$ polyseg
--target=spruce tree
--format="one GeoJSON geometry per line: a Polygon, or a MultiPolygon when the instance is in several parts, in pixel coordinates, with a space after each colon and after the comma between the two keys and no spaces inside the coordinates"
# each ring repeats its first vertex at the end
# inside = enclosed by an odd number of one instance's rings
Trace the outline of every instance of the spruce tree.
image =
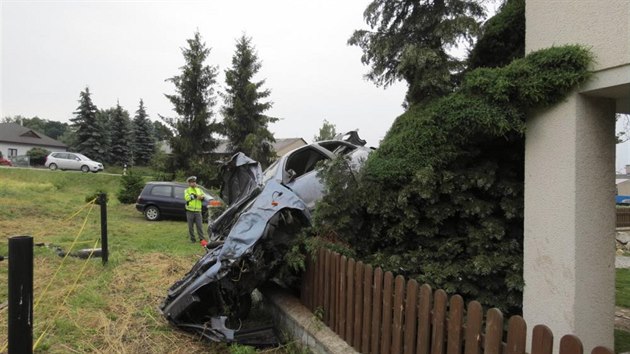
{"type": "Polygon", "coordinates": [[[463,70],[463,61],[448,54],[448,50],[463,40],[471,41],[478,32],[481,18],[485,14],[479,0],[404,0],[400,1],[380,0],[373,0],[364,11],[364,17],[371,30],[356,30],[347,44],[359,46],[363,51],[362,62],[371,67],[366,77],[379,86],[387,86],[399,80],[405,80],[409,86],[405,104],[410,105],[439,97],[452,91],[457,77],[451,74],[463,70]]]}
{"type": "Polygon", "coordinates": [[[97,107],[93,104],[88,86],[80,94],[79,106],[74,113],[75,117],[70,120],[75,131],[75,141],[72,147],[75,151],[79,152],[95,160],[102,160],[106,153],[106,147],[103,142],[104,135],[97,121],[97,107]]]}
{"type": "Polygon", "coordinates": [[[112,128],[111,119],[115,112],[115,108],[109,108],[104,110],[99,109],[96,116],[97,124],[102,134],[101,140],[104,147],[104,152],[102,155],[102,162],[112,163],[111,146],[111,138],[112,128]]]}
{"type": "Polygon", "coordinates": [[[174,135],[169,140],[173,154],[174,168],[187,172],[191,172],[191,166],[200,166],[208,163],[206,156],[216,148],[218,141],[211,135],[218,130],[218,126],[213,118],[213,108],[216,102],[214,89],[218,68],[204,64],[210,52],[210,48],[207,48],[199,33],[195,31],[194,38],[187,40],[188,47],[181,50],[185,60],[185,65],[181,68],[181,74],[166,80],[175,84],[176,94],[165,96],[171,101],[178,116],[173,118],[161,117],[174,131],[174,135]]]}
{"type": "Polygon", "coordinates": [[[275,158],[275,152],[271,147],[271,143],[275,142],[273,135],[268,129],[267,124],[278,120],[263,114],[272,107],[272,102],[263,102],[270,94],[270,90],[262,88],[265,81],[252,82],[254,75],[260,70],[261,66],[250,38],[244,35],[236,41],[236,49],[232,59],[232,68],[226,71],[226,93],[222,95],[224,99],[224,105],[222,109],[224,129],[225,134],[228,138],[230,149],[234,152],[242,152],[256,160],[264,166],[268,166],[275,158]]]}
{"type": "Polygon", "coordinates": [[[128,112],[122,108],[118,103],[111,117],[111,158],[112,162],[121,166],[132,163],[131,138],[132,133],[131,130],[131,124],[128,112]]]}
{"type": "Polygon", "coordinates": [[[133,138],[132,147],[134,162],[137,165],[147,165],[154,153],[155,149],[155,139],[153,135],[153,127],[151,122],[148,118],[142,99],[141,99],[133,121],[133,138]]]}

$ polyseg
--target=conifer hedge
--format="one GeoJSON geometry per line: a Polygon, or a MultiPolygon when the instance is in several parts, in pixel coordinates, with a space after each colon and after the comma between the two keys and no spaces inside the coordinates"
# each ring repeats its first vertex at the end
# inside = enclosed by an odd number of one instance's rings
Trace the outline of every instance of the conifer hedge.
{"type": "Polygon", "coordinates": [[[468,300],[476,299],[486,306],[497,307],[509,314],[520,313],[522,300],[524,149],[525,116],[533,110],[548,107],[559,102],[575,87],[589,78],[588,68],[593,59],[588,50],[575,44],[536,51],[501,68],[479,68],[466,75],[459,90],[425,105],[412,107],[395,121],[380,146],[370,157],[359,175],[348,174],[343,163],[338,162],[322,170],[328,192],[316,210],[314,222],[315,229],[320,235],[334,232],[341,241],[346,242],[360,260],[445,290],[450,293],[459,293],[468,300]]]}

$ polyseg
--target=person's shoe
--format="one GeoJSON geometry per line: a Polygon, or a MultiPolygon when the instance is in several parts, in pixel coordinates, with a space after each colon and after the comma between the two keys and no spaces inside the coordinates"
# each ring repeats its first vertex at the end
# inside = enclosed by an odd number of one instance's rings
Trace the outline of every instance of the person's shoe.
{"type": "Polygon", "coordinates": [[[195,239],[190,239],[191,244],[192,243],[196,243],[195,239]]]}

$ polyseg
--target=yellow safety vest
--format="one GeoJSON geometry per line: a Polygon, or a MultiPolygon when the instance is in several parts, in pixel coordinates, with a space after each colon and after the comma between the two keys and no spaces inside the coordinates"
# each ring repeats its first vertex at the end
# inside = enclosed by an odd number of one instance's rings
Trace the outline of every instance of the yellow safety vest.
{"type": "Polygon", "coordinates": [[[196,212],[200,212],[202,209],[202,200],[195,199],[195,196],[204,195],[203,191],[197,187],[188,187],[185,191],[184,197],[186,202],[186,207],[185,207],[187,211],[196,212]]]}

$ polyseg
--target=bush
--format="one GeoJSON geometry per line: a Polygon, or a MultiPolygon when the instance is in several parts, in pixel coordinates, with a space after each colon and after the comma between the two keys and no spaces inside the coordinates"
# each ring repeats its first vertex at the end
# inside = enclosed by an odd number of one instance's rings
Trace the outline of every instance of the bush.
{"type": "Polygon", "coordinates": [[[535,52],[502,68],[476,70],[465,76],[461,89],[451,95],[411,108],[396,120],[377,150],[369,158],[359,176],[351,175],[344,164],[339,162],[322,171],[328,193],[318,205],[314,220],[315,229],[320,236],[332,233],[350,244],[361,260],[445,290],[449,293],[458,293],[468,300],[477,300],[487,307],[498,307],[507,315],[521,312],[522,297],[524,142],[525,114],[533,108],[549,106],[559,101],[576,85],[586,80],[591,56],[585,48],[565,45],[535,52]]]}
{"type": "Polygon", "coordinates": [[[133,173],[133,171],[129,170],[126,176],[122,176],[121,181],[121,187],[117,197],[121,204],[131,204],[136,202],[137,198],[140,194],[145,184],[143,177],[141,175],[133,173]]]}
{"type": "Polygon", "coordinates": [[[27,151],[26,155],[30,158],[30,163],[33,165],[40,165],[40,166],[45,164],[46,157],[50,154],[50,151],[43,148],[38,147],[34,147],[27,151]]]}

